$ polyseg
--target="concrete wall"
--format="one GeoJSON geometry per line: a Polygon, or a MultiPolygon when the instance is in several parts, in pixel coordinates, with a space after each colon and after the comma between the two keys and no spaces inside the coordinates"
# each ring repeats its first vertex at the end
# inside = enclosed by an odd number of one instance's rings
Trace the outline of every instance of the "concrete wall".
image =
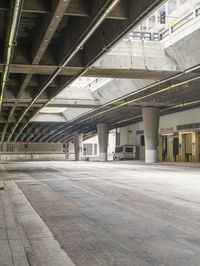
{"type": "Polygon", "coordinates": [[[139,130],[143,130],[143,123],[137,123],[124,127],[120,128],[120,145],[127,145],[125,144],[135,145],[139,146],[140,144],[140,136],[136,134],[136,131],[139,130]]]}
{"type": "Polygon", "coordinates": [[[164,50],[164,46],[162,42],[157,42],[137,40],[124,40],[119,43],[110,51],[96,62],[93,67],[101,69],[133,69],[154,70],[163,71],[161,70],[169,71],[178,70],[177,65],[174,60],[167,55],[164,50]]]}
{"type": "Polygon", "coordinates": [[[134,129],[134,125],[131,125],[124,127],[120,129],[120,145],[123,145],[132,144],[136,145],[136,131],[134,129]]]}
{"type": "MultiPolygon", "coordinates": [[[[169,129],[170,133],[177,132],[177,125],[191,124],[194,123],[200,123],[200,108],[195,108],[195,109],[179,112],[173,114],[162,116],[160,118],[159,133],[164,132],[168,133],[169,129]]],[[[125,127],[120,128],[120,145],[122,145],[129,144],[138,146],[139,151],[141,160],[144,159],[144,146],[141,146],[141,135],[143,134],[136,134],[136,131],[140,131],[143,130],[143,122],[139,122],[125,127]]],[[[161,137],[160,139],[159,158],[161,154],[161,137]]],[[[190,132],[194,131],[191,128],[190,132]]],[[[186,130],[187,133],[190,130],[186,130]]]]}
{"type": "Polygon", "coordinates": [[[174,59],[177,63],[181,69],[185,69],[190,68],[199,64],[200,60],[199,46],[200,44],[200,16],[198,20],[199,21],[195,21],[194,20],[193,25],[188,25],[185,29],[180,31],[179,33],[173,34],[166,40],[163,41],[165,45],[165,51],[168,55],[170,57],[174,59]]]}
{"type": "MultiPolygon", "coordinates": [[[[116,136],[116,132],[114,130],[109,132],[108,143],[108,158],[111,159],[113,155],[113,153],[115,150],[116,136]]],[[[97,155],[95,156],[87,156],[90,157],[96,157],[96,160],[99,156],[99,150],[98,137],[97,135],[93,137],[84,141],[83,144],[97,144],[97,155]]]]}
{"type": "MultiPolygon", "coordinates": [[[[26,151],[23,143],[1,143],[0,148],[0,160],[25,160],[23,159],[30,160],[65,160],[66,156],[65,157],[65,152],[63,148],[63,144],[59,143],[29,143],[26,151]]],[[[69,143],[69,151],[70,155],[69,158],[72,159],[74,158],[74,145],[71,143],[69,143]]]]}
{"type": "MultiPolygon", "coordinates": [[[[28,145],[28,148],[25,153],[24,143],[0,143],[0,160],[64,160],[66,159],[66,155],[65,150],[62,143],[31,143],[31,141],[28,145]]],[[[109,133],[108,148],[108,155],[109,159],[111,159],[113,155],[115,148],[116,136],[116,132],[114,131],[110,131],[109,133]]],[[[97,155],[95,156],[90,156],[96,158],[94,159],[98,159],[99,153],[98,137],[96,136],[83,142],[84,143],[96,143],[97,145],[97,155]]],[[[67,159],[73,160],[74,158],[74,145],[73,143],[69,143],[69,158],[67,159]]]]}
{"type": "Polygon", "coordinates": [[[91,110],[91,108],[76,108],[78,109],[72,108],[67,108],[63,113],[62,111],[62,116],[65,117],[66,121],[70,121],[79,116],[82,115],[87,112],[91,110]]]}
{"type": "MultiPolygon", "coordinates": [[[[0,160],[3,161],[11,161],[28,160],[52,160],[56,161],[56,160],[60,161],[66,160],[65,154],[63,153],[45,153],[40,154],[38,153],[30,153],[28,152],[27,154],[23,153],[13,153],[6,152],[8,153],[0,153],[0,160]]],[[[71,160],[75,159],[74,158],[74,156],[72,153],[69,158],[71,160]]]]}
{"type": "Polygon", "coordinates": [[[155,82],[155,80],[144,80],[136,79],[138,80],[124,79],[114,79],[104,86],[93,92],[92,92],[95,98],[99,100],[101,104],[104,104],[111,101],[130,93],[138,90],[146,86],[155,82]]]}
{"type": "Polygon", "coordinates": [[[194,109],[193,109],[185,111],[172,114],[164,116],[163,115],[160,119],[160,129],[162,128],[169,127],[173,127],[175,131],[177,125],[195,123],[199,123],[200,121],[200,108],[196,108],[194,109]]]}
{"type": "MultiPolygon", "coordinates": [[[[194,123],[200,123],[200,108],[196,108],[190,110],[179,112],[173,114],[162,116],[160,118],[159,133],[162,129],[169,128],[173,128],[174,131],[176,131],[176,126],[178,125],[194,123]]],[[[131,144],[138,145],[139,143],[139,139],[137,135],[136,136],[136,131],[143,130],[143,122],[138,122],[138,123],[124,127],[120,128],[120,144],[122,145],[127,144],[131,144]]]]}

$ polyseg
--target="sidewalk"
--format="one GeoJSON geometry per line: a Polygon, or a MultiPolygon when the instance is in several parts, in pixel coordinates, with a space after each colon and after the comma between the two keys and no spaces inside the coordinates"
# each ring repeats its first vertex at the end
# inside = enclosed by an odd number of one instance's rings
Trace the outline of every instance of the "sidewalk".
{"type": "Polygon", "coordinates": [[[59,244],[55,239],[51,232],[44,222],[35,211],[22,192],[15,183],[9,176],[2,165],[0,163],[0,178],[4,178],[4,189],[0,191],[0,266],[26,266],[30,265],[35,266],[76,266],[61,248],[59,244]]]}
{"type": "Polygon", "coordinates": [[[167,166],[171,166],[185,168],[183,167],[188,168],[200,168],[200,163],[184,162],[160,162],[156,164],[158,165],[167,166]]]}
{"type": "MultiPolygon", "coordinates": [[[[3,191],[1,188],[0,193],[0,252],[0,265],[3,266],[29,266],[26,256],[23,246],[22,246],[20,237],[19,233],[12,210],[10,203],[9,198],[8,192],[4,189],[3,191]]],[[[1,166],[1,173],[0,177],[1,179],[4,172],[1,166]]]]}

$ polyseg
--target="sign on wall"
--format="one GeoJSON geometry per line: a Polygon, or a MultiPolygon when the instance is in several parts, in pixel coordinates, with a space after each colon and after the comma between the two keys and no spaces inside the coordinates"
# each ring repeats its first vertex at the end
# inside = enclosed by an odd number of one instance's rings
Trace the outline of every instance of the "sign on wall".
{"type": "Polygon", "coordinates": [[[160,133],[170,133],[174,132],[174,128],[172,127],[168,127],[166,128],[162,128],[160,129],[160,133]]]}

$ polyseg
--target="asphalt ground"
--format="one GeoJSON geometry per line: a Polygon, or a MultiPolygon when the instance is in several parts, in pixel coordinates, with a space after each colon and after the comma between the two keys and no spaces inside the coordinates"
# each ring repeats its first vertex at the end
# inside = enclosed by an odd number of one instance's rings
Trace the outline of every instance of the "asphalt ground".
{"type": "MultiPolygon", "coordinates": [[[[42,230],[43,238],[49,237],[45,230],[51,233],[60,248],[74,265],[81,266],[104,266],[165,265],[188,265],[200,265],[200,167],[161,164],[153,165],[146,165],[135,162],[109,162],[105,163],[95,162],[54,162],[11,162],[2,164],[8,173],[4,181],[5,187],[12,198],[13,185],[24,198],[12,209],[18,216],[17,223],[26,233],[31,228],[32,236],[40,234],[34,224],[35,220],[30,221],[27,228],[26,219],[26,209],[22,209],[24,216],[20,216],[22,212],[18,211],[25,199],[35,213],[41,220],[46,229],[42,230]]],[[[29,245],[29,252],[27,252],[26,241],[24,247],[30,265],[55,265],[43,260],[42,256],[37,256],[37,245],[29,245]],[[31,253],[31,248],[36,249],[31,253]]],[[[58,265],[68,265],[61,261],[58,265]]],[[[12,202],[18,201],[17,196],[12,202]]],[[[46,252],[48,257],[48,249],[47,247],[46,252]]]]}

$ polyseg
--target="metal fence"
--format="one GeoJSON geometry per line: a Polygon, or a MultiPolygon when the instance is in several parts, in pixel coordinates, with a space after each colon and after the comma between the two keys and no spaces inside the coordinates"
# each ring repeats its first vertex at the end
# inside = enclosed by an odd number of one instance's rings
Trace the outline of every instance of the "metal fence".
{"type": "Polygon", "coordinates": [[[128,36],[128,38],[139,39],[141,40],[142,39],[150,41],[159,41],[160,39],[160,33],[156,32],[139,31],[138,31],[135,31],[131,32],[128,36]]]}
{"type": "Polygon", "coordinates": [[[141,31],[134,31],[128,34],[127,38],[130,39],[146,40],[151,41],[158,41],[162,40],[171,34],[175,32],[181,28],[186,25],[190,22],[196,20],[196,18],[200,16],[200,7],[193,9],[195,10],[184,17],[180,20],[176,22],[173,26],[168,27],[168,28],[161,32],[157,32],[141,31]]]}
{"type": "Polygon", "coordinates": [[[190,22],[194,20],[196,20],[196,18],[200,16],[200,7],[197,8],[192,12],[187,15],[177,22],[172,26],[171,26],[162,32],[161,31],[160,38],[162,39],[166,38],[166,37],[175,32],[181,28],[186,25],[190,22]]]}

